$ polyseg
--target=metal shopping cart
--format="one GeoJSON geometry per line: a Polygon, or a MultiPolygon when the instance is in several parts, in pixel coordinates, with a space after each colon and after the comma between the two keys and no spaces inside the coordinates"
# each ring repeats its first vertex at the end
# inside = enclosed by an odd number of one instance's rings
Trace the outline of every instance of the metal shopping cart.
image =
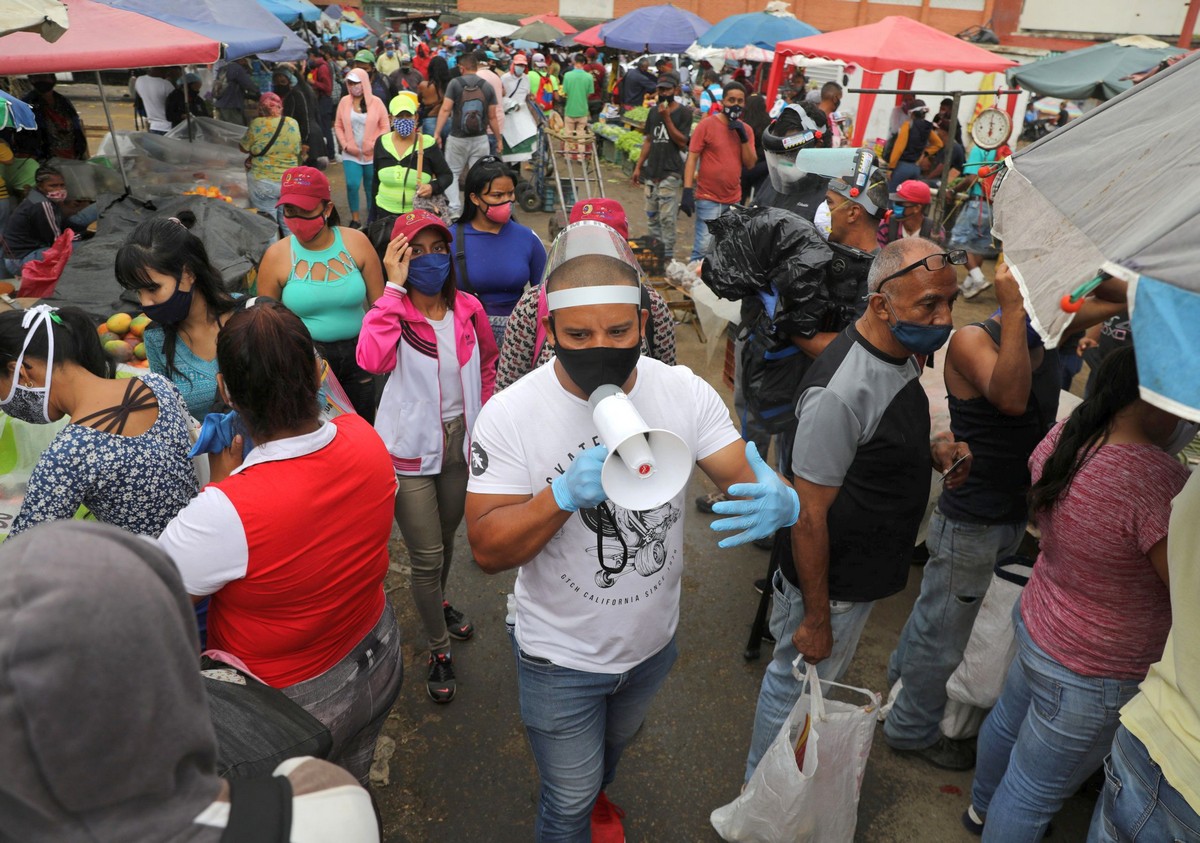
{"type": "Polygon", "coordinates": [[[527,101],[507,111],[505,116],[501,159],[512,166],[517,204],[525,211],[532,212],[542,209],[550,166],[550,154],[547,134],[548,118],[537,106],[527,101]]]}

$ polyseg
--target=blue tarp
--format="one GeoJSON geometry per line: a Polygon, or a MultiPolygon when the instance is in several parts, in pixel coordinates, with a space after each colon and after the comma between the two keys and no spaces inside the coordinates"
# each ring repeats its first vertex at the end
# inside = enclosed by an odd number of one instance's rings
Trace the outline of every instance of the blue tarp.
{"type": "Polygon", "coordinates": [[[299,59],[305,55],[307,44],[277,18],[261,6],[241,0],[99,0],[107,5],[147,16],[214,39],[225,45],[224,56],[228,61],[250,55],[257,55],[274,61],[299,59]],[[224,21],[237,20],[240,24],[232,27],[224,21]]]}
{"type": "Polygon", "coordinates": [[[299,20],[311,22],[318,20],[321,15],[321,10],[306,0],[257,0],[258,4],[264,8],[281,21],[287,24],[292,24],[299,20]]]}

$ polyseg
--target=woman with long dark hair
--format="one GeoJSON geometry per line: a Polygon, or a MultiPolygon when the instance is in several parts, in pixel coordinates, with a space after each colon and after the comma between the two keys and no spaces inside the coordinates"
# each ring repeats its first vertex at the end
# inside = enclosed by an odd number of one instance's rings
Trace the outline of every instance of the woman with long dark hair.
{"type": "Polygon", "coordinates": [[[96,519],[142,535],[156,536],[197,492],[197,483],[190,459],[187,414],[178,391],[170,381],[151,372],[140,378],[115,380],[112,360],[104,353],[91,318],[81,310],[40,305],[30,310],[0,312],[0,409],[15,419],[34,424],[48,424],[69,416],[70,420],[41,455],[30,476],[22,507],[9,532],[10,537],[42,522],[72,518],[85,505],[96,519]]]}
{"type": "Polygon", "coordinates": [[[515,196],[515,183],[512,173],[498,157],[488,155],[480,159],[468,171],[464,184],[465,199],[462,212],[453,229],[453,255],[459,288],[479,298],[485,309],[492,327],[497,347],[502,347],[506,322],[527,286],[540,284],[546,260],[545,248],[536,234],[511,217],[515,196]]]}
{"type": "Polygon", "coordinates": [[[339,225],[326,176],[315,168],[297,167],[284,174],[279,201],[290,236],[269,246],[259,266],[257,293],[280,301],[300,317],[358,413],[369,422],[374,420],[374,383],[355,361],[355,351],[365,309],[383,294],[383,282],[381,261],[364,232],[339,225]]]}
{"type": "Polygon", "coordinates": [[[1179,419],[1141,399],[1133,348],[1117,350],[1101,363],[1097,391],[1045,437],[1031,457],[1031,515],[1041,532],[1041,548],[1033,573],[1014,612],[1018,650],[999,700],[982,728],[971,806],[963,821],[982,832],[985,841],[1037,843],[1059,807],[1099,766],[1111,746],[1122,706],[1134,696],[1150,665],[1160,658],[1171,623],[1166,561],[1166,539],[1172,500],[1188,479],[1188,471],[1163,450],[1175,433],[1179,419]]]}
{"type": "Polygon", "coordinates": [[[757,190],[767,177],[768,172],[762,140],[763,133],[771,121],[767,109],[765,96],[759,94],[752,94],[747,97],[742,122],[751,128],[754,137],[757,160],[754,166],[743,171],[742,180],[743,202],[747,201],[752,192],[757,190]]]}
{"type": "Polygon", "coordinates": [[[399,481],[394,514],[410,554],[413,597],[427,635],[429,651],[428,694],[437,703],[449,703],[454,697],[456,684],[449,639],[465,640],[473,635],[473,625],[444,598],[456,531],[463,518],[468,477],[467,449],[475,419],[494,389],[497,352],[482,306],[474,296],[457,290],[450,254],[450,232],[439,218],[426,211],[413,211],[397,219],[384,261],[388,278],[386,291],[365,317],[357,351],[359,364],[367,371],[388,375],[375,425],[388,448],[399,481]]]}
{"type": "Polygon", "coordinates": [[[237,655],[264,682],[279,689],[329,727],[334,741],[329,760],[341,764],[365,784],[377,737],[400,688],[402,669],[399,628],[383,589],[396,482],[386,448],[369,424],[352,412],[325,423],[319,419],[317,353],[305,323],[280,303],[264,299],[230,316],[218,338],[219,382],[226,402],[237,411],[256,447],[243,459],[243,436],[236,435],[229,449],[210,457],[213,480],[166,528],[159,541],[175,563],[194,603],[211,594],[208,622],[209,646],[237,655]]]}
{"type": "Polygon", "coordinates": [[[199,420],[222,405],[217,396],[216,376],[218,371],[216,355],[217,336],[228,314],[238,307],[220,274],[210,263],[203,241],[189,230],[196,220],[192,213],[184,210],[178,218],[156,218],[143,222],[132,232],[118,251],[115,260],[115,273],[118,283],[125,289],[136,293],[145,314],[153,321],[142,336],[151,370],[170,379],[180,391],[192,416],[199,420]]]}
{"type": "Polygon", "coordinates": [[[374,152],[377,139],[389,131],[386,104],[371,91],[365,72],[352,69],[345,77],[347,93],[338,103],[334,127],[338,142],[342,150],[342,164],[346,182],[347,202],[351,216],[350,228],[365,228],[359,216],[360,190],[366,190],[368,219],[373,219],[375,202],[374,193],[374,152]]]}
{"type": "MultiPolygon", "coordinates": [[[[425,81],[420,84],[417,91],[420,101],[420,110],[418,116],[423,133],[431,137],[435,134],[437,115],[442,103],[450,77],[450,70],[445,58],[439,55],[430,58],[425,81]]],[[[450,128],[448,121],[445,132],[450,128]]]]}

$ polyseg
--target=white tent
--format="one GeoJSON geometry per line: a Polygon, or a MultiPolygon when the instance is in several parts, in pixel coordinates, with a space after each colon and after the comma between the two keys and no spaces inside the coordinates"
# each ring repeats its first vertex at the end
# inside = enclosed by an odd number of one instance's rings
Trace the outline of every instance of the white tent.
{"type": "Polygon", "coordinates": [[[59,0],[4,0],[0,10],[0,35],[21,31],[37,31],[46,41],[53,42],[63,35],[68,27],[68,17],[65,5],[59,0]]]}
{"type": "Polygon", "coordinates": [[[519,26],[500,22],[482,17],[478,17],[458,25],[455,31],[455,37],[459,40],[476,40],[488,38],[507,38],[519,29],[519,26]]]}

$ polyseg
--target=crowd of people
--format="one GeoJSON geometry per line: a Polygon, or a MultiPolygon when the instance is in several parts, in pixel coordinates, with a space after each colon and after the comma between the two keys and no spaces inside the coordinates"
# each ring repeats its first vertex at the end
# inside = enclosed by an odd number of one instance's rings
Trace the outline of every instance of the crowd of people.
{"type": "MultiPolygon", "coordinates": [[[[772,658],[762,678],[743,779],[748,783],[803,691],[792,664],[803,658],[828,682],[847,674],[875,604],[904,590],[936,478],[919,596],[886,664],[893,697],[882,732],[889,749],[947,770],[976,770],[963,825],[986,841],[1040,841],[1061,804],[1103,765],[1107,780],[1088,840],[1193,839],[1200,835],[1195,648],[1200,632],[1189,610],[1197,487],[1175,455],[1198,428],[1141,399],[1124,282],[1108,278],[1074,316],[1069,329],[1094,370],[1082,404],[1059,420],[1065,351],[1044,347],[1012,271],[995,257],[988,172],[997,154],[949,136],[951,104],[900,98],[884,156],[855,154],[852,168],[809,152],[842,146],[840,84],[810,86],[799,71],[770,109],[745,66],[727,74],[640,57],[615,81],[594,49],[570,57],[514,51],[498,42],[460,50],[382,39],[377,51],[330,43],[296,64],[225,63],[205,96],[202,77],[156,68],[133,82],[150,133],[211,113],[242,126],[250,201],[281,230],[260,261],[253,291],[230,292],[187,213],[143,220],[113,255],[113,275],[153,322],[143,335],[151,372],[119,379],[88,313],[45,305],[0,314],[0,411],[30,425],[69,420],[39,457],[0,557],[0,705],[14,777],[3,785],[5,830],[22,839],[131,839],[154,821],[167,838],[215,839],[242,823],[256,792],[215,776],[222,724],[208,722],[198,660],[201,650],[279,692],[329,731],[326,758],[282,762],[295,839],[376,840],[380,828],[365,790],[373,752],[403,680],[400,624],[384,588],[393,524],[404,538],[431,702],[451,704],[458,690],[452,643],[471,640],[476,624],[448,598],[456,532],[464,521],[473,561],[487,574],[516,570],[510,632],[521,716],[541,781],[535,824],[537,840],[622,840],[622,810],[606,797],[621,758],[677,659],[686,491],[643,511],[612,503],[589,401],[619,389],[650,427],[672,431],[718,492],[696,500],[727,548],[753,543],[771,549],[772,658]],[[701,273],[744,247],[755,219],[786,227],[826,257],[801,297],[787,287],[787,254],[758,251],[760,286],[743,297],[735,354],[733,419],[716,389],[676,361],[675,320],[631,250],[627,212],[615,199],[579,198],[550,248],[512,213],[519,174],[499,157],[511,102],[561,113],[576,134],[611,101],[650,107],[632,179],[644,189],[646,230],[674,258],[678,212],[696,216],[690,257],[701,273]],[[1030,526],[1039,537],[1033,575],[1012,612],[1017,655],[976,742],[942,734],[947,681],[962,659],[995,566],[1028,547],[1030,526]],[[933,431],[921,371],[939,354],[949,406],[949,432],[933,431]],[[103,599],[121,649],[59,618],[103,599]],[[953,333],[953,304],[994,285],[996,312],[953,333]],[[929,211],[938,181],[952,181],[962,200],[949,232],[929,211]],[[68,727],[93,748],[86,771],[60,753],[68,727]],[[325,169],[341,162],[350,220],[341,221],[325,169]],[[766,377],[785,384],[782,408],[764,406],[766,377]],[[137,740],[117,753],[104,739],[119,729],[137,740]],[[154,749],[151,765],[129,760],[133,749],[154,749]],[[193,460],[200,453],[208,470],[202,489],[193,460]]],[[[20,204],[0,195],[7,270],[17,275],[69,229],[86,230],[99,212],[71,204],[61,172],[45,162],[88,155],[78,114],[47,77],[31,78],[40,131],[20,151],[38,164],[20,204]]]]}

